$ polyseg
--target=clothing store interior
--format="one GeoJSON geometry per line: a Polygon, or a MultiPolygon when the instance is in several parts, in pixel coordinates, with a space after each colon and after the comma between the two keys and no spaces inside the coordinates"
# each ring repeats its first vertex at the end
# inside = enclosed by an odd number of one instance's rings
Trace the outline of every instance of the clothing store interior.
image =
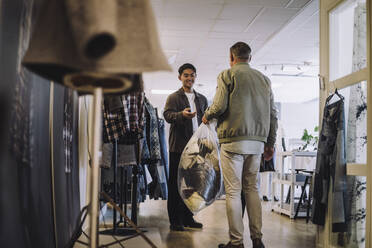
{"type": "Polygon", "coordinates": [[[372,248],[372,144],[366,137],[372,134],[372,122],[366,119],[372,115],[371,71],[371,0],[88,0],[0,0],[0,106],[4,121],[0,122],[0,248],[79,248],[83,247],[170,248],[240,248],[244,247],[263,248],[372,248]]]}

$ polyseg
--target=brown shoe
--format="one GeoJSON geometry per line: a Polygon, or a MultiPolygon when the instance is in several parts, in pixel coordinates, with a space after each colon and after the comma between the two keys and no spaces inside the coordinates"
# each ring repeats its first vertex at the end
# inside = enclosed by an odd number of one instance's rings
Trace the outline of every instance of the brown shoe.
{"type": "Polygon", "coordinates": [[[253,246],[253,248],[265,248],[265,247],[261,239],[257,238],[258,239],[254,239],[252,240],[253,246]]]}
{"type": "Polygon", "coordinates": [[[225,245],[226,244],[220,244],[219,243],[218,248],[244,248],[244,244],[243,243],[238,245],[234,245],[230,242],[225,245]]]}

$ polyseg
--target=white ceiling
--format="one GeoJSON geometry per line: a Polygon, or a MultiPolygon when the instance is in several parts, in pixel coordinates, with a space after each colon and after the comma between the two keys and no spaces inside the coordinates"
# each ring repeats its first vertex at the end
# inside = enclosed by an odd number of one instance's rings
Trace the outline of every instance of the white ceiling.
{"type": "Polygon", "coordinates": [[[196,89],[205,94],[209,98],[213,97],[216,84],[216,77],[222,70],[228,68],[228,55],[230,46],[239,41],[244,41],[251,46],[253,53],[252,66],[262,71],[271,77],[274,87],[274,93],[277,101],[284,102],[302,102],[317,97],[317,82],[314,88],[314,83],[317,79],[308,75],[316,76],[318,71],[318,46],[319,42],[318,27],[318,0],[151,0],[154,10],[158,26],[159,35],[164,52],[172,63],[173,72],[146,73],[144,77],[146,93],[155,106],[162,108],[165,102],[166,95],[155,95],[151,94],[151,89],[164,89],[171,90],[178,89],[181,85],[177,78],[177,68],[184,63],[191,63],[196,66],[198,75],[196,89]],[[282,65],[302,65],[306,63],[306,72],[302,72],[301,77],[271,76],[279,74],[285,74],[281,69],[282,65]],[[307,88],[307,95],[299,98],[297,88],[303,89],[307,88]]]}

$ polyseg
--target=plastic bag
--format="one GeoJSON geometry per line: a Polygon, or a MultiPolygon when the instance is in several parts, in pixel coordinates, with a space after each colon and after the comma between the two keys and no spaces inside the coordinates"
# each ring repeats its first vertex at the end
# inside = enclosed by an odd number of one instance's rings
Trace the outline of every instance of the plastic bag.
{"type": "Polygon", "coordinates": [[[218,139],[215,129],[216,125],[216,120],[206,125],[202,123],[187,144],[181,156],[178,171],[178,189],[181,197],[190,211],[195,214],[209,205],[211,205],[220,195],[222,184],[222,172],[220,162],[220,157],[218,139]]]}

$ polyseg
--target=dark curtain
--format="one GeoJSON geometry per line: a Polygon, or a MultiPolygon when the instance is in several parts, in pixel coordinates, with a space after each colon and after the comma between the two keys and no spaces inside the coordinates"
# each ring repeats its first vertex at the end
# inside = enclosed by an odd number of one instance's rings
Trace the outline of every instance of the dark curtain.
{"type": "Polygon", "coordinates": [[[50,155],[49,136],[49,83],[39,77],[32,75],[20,67],[20,59],[26,48],[27,37],[29,30],[26,18],[32,7],[32,1],[8,0],[3,0],[1,8],[0,37],[0,60],[1,102],[2,114],[1,129],[0,200],[0,216],[1,220],[0,235],[1,247],[42,247],[49,248],[55,246],[52,200],[50,155]]]}
{"type": "Polygon", "coordinates": [[[57,247],[64,247],[69,241],[71,236],[80,211],[79,179],[78,156],[78,136],[77,132],[78,110],[78,98],[77,93],[58,84],[54,84],[53,124],[53,133],[54,175],[55,197],[57,240],[57,247]]]}
{"type": "Polygon", "coordinates": [[[54,169],[55,193],[52,189],[52,171],[49,120],[50,104],[50,82],[30,73],[19,65],[28,44],[28,39],[42,0],[2,0],[0,14],[0,108],[2,116],[0,125],[0,246],[6,248],[44,248],[63,247],[69,240],[80,209],[79,194],[78,149],[77,138],[78,105],[76,93],[72,93],[71,97],[67,99],[70,103],[68,110],[70,114],[66,122],[65,113],[65,88],[61,86],[56,86],[53,117],[54,125],[54,169]],[[70,123],[70,130],[74,138],[68,143],[64,143],[63,134],[65,123],[70,123]],[[70,147],[70,169],[66,174],[66,145],[70,147]],[[53,193],[55,198],[53,203],[53,193]]]}

